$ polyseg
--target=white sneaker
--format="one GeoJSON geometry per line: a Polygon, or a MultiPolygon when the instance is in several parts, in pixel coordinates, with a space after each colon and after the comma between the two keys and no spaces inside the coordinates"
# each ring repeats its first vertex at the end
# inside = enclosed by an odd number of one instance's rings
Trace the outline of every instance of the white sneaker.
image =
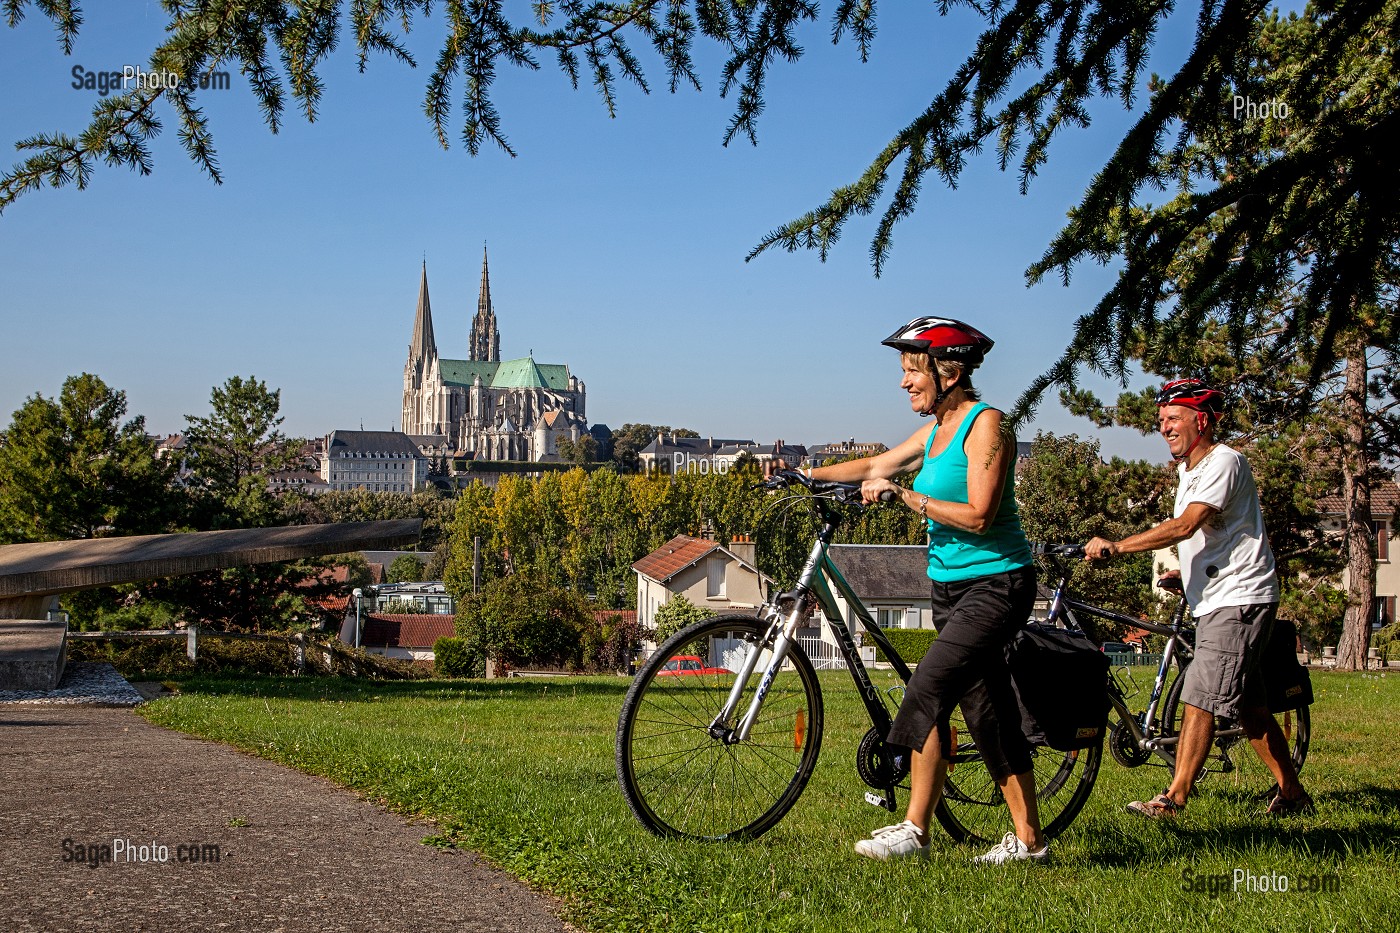
{"type": "Polygon", "coordinates": [[[1000,843],[984,854],[973,859],[973,864],[999,865],[1012,861],[1027,860],[1043,862],[1049,860],[1049,848],[1047,843],[1037,850],[1031,850],[1012,832],[1008,832],[1000,843]]]}
{"type": "Polygon", "coordinates": [[[927,856],[930,846],[927,842],[920,843],[919,838],[920,829],[911,822],[906,820],[899,824],[883,827],[872,832],[872,838],[858,841],[855,845],[855,851],[864,856],[879,860],[885,860],[910,856],[927,856]]]}

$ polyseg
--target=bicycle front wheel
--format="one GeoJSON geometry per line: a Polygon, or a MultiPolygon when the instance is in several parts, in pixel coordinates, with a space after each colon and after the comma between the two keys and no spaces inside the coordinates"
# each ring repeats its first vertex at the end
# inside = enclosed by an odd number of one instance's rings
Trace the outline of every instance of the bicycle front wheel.
{"type": "MultiPolygon", "coordinates": [[[[1277,783],[1236,723],[1217,717],[1215,723],[1216,733],[1198,780],[1232,793],[1252,798],[1268,797],[1277,791],[1277,783]]],[[[1307,705],[1298,709],[1272,715],[1286,740],[1289,757],[1297,771],[1301,771],[1307,756],[1310,740],[1310,714],[1307,705]]],[[[1180,700],[1185,676],[1178,676],[1167,693],[1160,720],[1160,729],[1163,737],[1179,737],[1185,704],[1180,700]]]]}
{"type": "MultiPolygon", "coordinates": [[[[955,746],[950,755],[950,765],[943,792],[935,809],[936,820],[955,841],[983,845],[997,842],[1014,829],[1004,795],[986,767],[959,710],[950,721],[955,746]]],[[[1102,754],[1101,744],[1067,753],[1040,746],[1032,748],[1032,764],[1041,829],[1047,838],[1053,838],[1069,826],[1087,802],[1097,778],[1102,754]]]]}
{"type": "Polygon", "coordinates": [[[735,742],[725,731],[737,726],[749,707],[772,652],[760,645],[767,626],[751,616],[724,616],[693,624],[666,641],[636,676],[622,707],[616,741],[616,764],[623,794],[634,815],[654,834],[710,840],[752,839],[774,826],[795,803],[808,782],[818,758],[823,726],[823,712],[819,681],[810,661],[796,644],[790,648],[784,670],[777,673],[747,740],[735,742]],[[728,723],[715,722],[730,694],[745,654],[760,649],[757,666],[742,690],[738,706],[728,723]],[[701,658],[703,671],[689,673],[665,670],[672,659],[682,668],[686,657],[701,658]]]}

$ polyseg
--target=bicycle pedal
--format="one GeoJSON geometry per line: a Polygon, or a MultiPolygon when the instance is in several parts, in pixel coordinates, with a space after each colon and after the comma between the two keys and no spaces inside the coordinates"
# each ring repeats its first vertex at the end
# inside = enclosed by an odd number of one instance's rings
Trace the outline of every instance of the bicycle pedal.
{"type": "Polygon", "coordinates": [[[891,812],[895,812],[896,808],[896,804],[892,793],[887,792],[884,796],[871,791],[867,791],[864,795],[865,802],[871,805],[885,809],[891,812]]]}

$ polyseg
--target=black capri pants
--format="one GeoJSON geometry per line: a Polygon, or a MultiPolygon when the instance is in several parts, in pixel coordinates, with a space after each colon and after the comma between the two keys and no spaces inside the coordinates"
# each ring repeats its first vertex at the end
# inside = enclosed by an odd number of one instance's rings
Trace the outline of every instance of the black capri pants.
{"type": "Polygon", "coordinates": [[[943,757],[947,759],[951,750],[949,719],[955,707],[961,702],[964,718],[990,775],[997,780],[1032,770],[1031,748],[1022,731],[1019,708],[1012,687],[1004,650],[1014,635],[1029,619],[1035,595],[1035,568],[1030,565],[1016,570],[952,583],[932,583],[933,616],[939,635],[913,673],[887,741],[921,751],[931,732],[937,728],[943,757]]]}

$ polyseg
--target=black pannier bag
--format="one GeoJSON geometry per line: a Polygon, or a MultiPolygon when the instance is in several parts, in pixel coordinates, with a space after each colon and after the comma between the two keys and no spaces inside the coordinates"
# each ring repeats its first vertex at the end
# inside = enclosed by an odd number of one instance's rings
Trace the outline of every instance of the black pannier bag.
{"type": "Polygon", "coordinates": [[[1296,653],[1297,633],[1295,624],[1291,620],[1277,619],[1274,623],[1260,660],[1269,711],[1274,714],[1296,709],[1313,703],[1313,692],[1308,669],[1298,662],[1296,653]]]}
{"type": "Polygon", "coordinates": [[[1023,731],[1031,742],[1061,751],[1070,751],[1100,744],[1104,738],[1110,705],[1107,682],[1110,660],[1086,635],[1032,622],[1019,631],[1005,650],[1013,684],[1021,710],[1023,731]]]}

